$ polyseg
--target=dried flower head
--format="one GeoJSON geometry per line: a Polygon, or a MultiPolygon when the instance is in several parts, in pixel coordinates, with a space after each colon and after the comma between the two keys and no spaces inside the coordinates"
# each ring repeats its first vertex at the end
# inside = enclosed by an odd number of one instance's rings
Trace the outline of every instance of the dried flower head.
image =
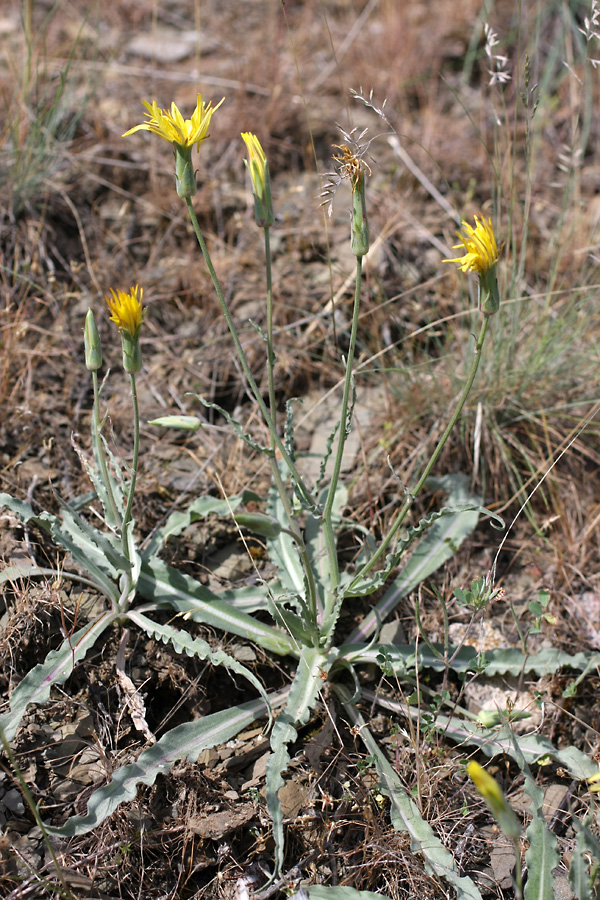
{"type": "Polygon", "coordinates": [[[160,109],[154,100],[151,104],[146,101],[142,101],[147,111],[148,122],[137,125],[125,132],[123,136],[127,136],[141,130],[148,130],[169,142],[175,144],[184,149],[190,148],[197,144],[199,149],[201,143],[209,137],[208,131],[213,114],[224,101],[224,97],[215,107],[211,107],[211,101],[204,103],[201,94],[197,93],[197,106],[190,119],[185,119],[173,101],[170,111],[160,109]]]}
{"type": "Polygon", "coordinates": [[[125,332],[133,339],[138,338],[145,314],[142,305],[143,289],[136,285],[131,287],[129,293],[120,290],[116,291],[111,288],[111,296],[105,296],[108,308],[111,314],[110,318],[116,325],[121,332],[125,332]]]}
{"type": "Polygon", "coordinates": [[[353,191],[356,187],[360,179],[361,175],[364,171],[368,172],[369,176],[372,174],[370,166],[365,161],[358,152],[359,148],[351,150],[346,144],[332,146],[342,151],[342,156],[333,155],[333,159],[340,164],[339,170],[339,177],[342,179],[351,179],[353,191]]]}

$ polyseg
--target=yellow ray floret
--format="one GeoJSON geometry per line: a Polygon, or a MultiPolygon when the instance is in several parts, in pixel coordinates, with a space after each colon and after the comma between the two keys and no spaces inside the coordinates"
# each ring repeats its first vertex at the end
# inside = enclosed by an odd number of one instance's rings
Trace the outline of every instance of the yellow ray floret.
{"type": "Polygon", "coordinates": [[[457,258],[443,260],[444,262],[457,263],[462,272],[473,272],[485,274],[498,262],[499,252],[491,220],[475,215],[475,228],[464,221],[462,223],[463,234],[459,233],[457,235],[461,243],[454,245],[453,249],[465,248],[466,252],[465,256],[457,258]]]}
{"type": "Polygon", "coordinates": [[[120,331],[125,332],[134,339],[138,337],[142,325],[145,312],[142,307],[143,289],[136,285],[131,287],[129,292],[111,290],[111,295],[105,297],[111,315],[110,319],[116,324],[120,331]]]}
{"type": "Polygon", "coordinates": [[[201,94],[197,93],[197,106],[192,115],[191,119],[185,119],[173,101],[170,111],[160,109],[154,100],[151,105],[148,101],[142,101],[147,111],[148,121],[135,126],[126,132],[123,136],[128,136],[140,130],[146,130],[151,132],[171,143],[177,144],[183,148],[191,148],[195,144],[199,146],[209,136],[208,131],[212,116],[224,101],[224,97],[215,107],[211,107],[211,101],[204,103],[201,94]]]}

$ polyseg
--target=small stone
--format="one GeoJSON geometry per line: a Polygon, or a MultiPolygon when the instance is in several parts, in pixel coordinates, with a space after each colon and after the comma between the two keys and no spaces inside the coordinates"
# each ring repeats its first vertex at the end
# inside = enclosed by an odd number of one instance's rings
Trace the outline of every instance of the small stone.
{"type": "Polygon", "coordinates": [[[3,806],[17,815],[22,815],[25,810],[24,802],[20,793],[15,787],[5,793],[2,802],[3,806]]]}

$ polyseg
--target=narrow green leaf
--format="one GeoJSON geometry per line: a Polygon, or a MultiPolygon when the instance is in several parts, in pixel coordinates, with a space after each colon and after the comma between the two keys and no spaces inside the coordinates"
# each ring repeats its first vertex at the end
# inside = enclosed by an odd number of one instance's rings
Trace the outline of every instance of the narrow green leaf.
{"type": "Polygon", "coordinates": [[[199,497],[194,501],[183,511],[175,511],[168,517],[166,522],[154,532],[145,547],[142,554],[144,561],[156,556],[165,544],[169,537],[179,535],[188,527],[195,522],[212,514],[231,520],[231,514],[243,502],[244,494],[239,494],[226,500],[208,496],[199,497]]]}
{"type": "Polygon", "coordinates": [[[529,766],[521,749],[521,741],[512,730],[506,716],[500,713],[504,728],[510,733],[513,746],[513,755],[524,776],[524,790],[531,799],[531,821],[526,831],[526,835],[529,841],[529,846],[525,856],[527,867],[527,879],[524,892],[524,900],[554,900],[554,886],[553,869],[558,866],[560,861],[557,851],[557,839],[546,823],[543,814],[544,793],[541,787],[534,781],[529,766]]]}
{"type": "MultiPolygon", "coordinates": [[[[361,891],[351,887],[345,886],[337,886],[315,885],[304,889],[311,900],[391,900],[387,896],[380,893],[376,893],[368,891],[361,891]]],[[[288,900],[293,900],[298,895],[293,895],[288,900]]]]}
{"type": "Polygon", "coordinates": [[[186,615],[196,621],[200,621],[224,631],[242,636],[279,655],[294,653],[294,644],[288,636],[271,626],[259,622],[249,615],[234,607],[192,578],[176,570],[160,560],[155,558],[144,561],[138,584],[138,592],[148,600],[158,603],[168,603],[173,609],[186,615]]]}
{"type": "Polygon", "coordinates": [[[267,705],[268,703],[267,695],[263,686],[253,673],[223,650],[213,650],[207,642],[199,638],[193,638],[187,632],[176,629],[170,625],[157,623],[139,612],[133,610],[128,613],[128,618],[149,634],[166,643],[170,643],[178,653],[185,653],[189,656],[197,656],[202,659],[206,659],[216,666],[221,665],[242,676],[252,684],[260,694],[267,705]]]}
{"type": "Polygon", "coordinates": [[[278,793],[284,782],[282,775],[290,761],[288,746],[297,736],[297,726],[305,723],[311,710],[314,706],[321,684],[321,675],[328,672],[334,658],[314,648],[303,647],[285,709],[276,720],[271,736],[271,746],[272,752],[268,760],[266,770],[266,792],[268,809],[272,820],[275,845],[275,874],[280,873],[283,862],[284,841],[283,826],[283,815],[278,793]]]}
{"type": "MultiPolygon", "coordinates": [[[[267,541],[269,557],[277,568],[278,574],[285,591],[304,596],[306,592],[305,585],[305,576],[296,542],[292,536],[286,532],[281,532],[278,536],[267,541]]],[[[275,487],[273,485],[269,492],[267,508],[267,513],[282,523],[287,523],[287,514],[275,487]]]]}
{"type": "MultiPolygon", "coordinates": [[[[504,726],[488,730],[476,721],[466,721],[454,716],[448,717],[438,713],[433,724],[435,729],[459,744],[476,746],[490,758],[505,754],[517,761],[511,731],[504,726]]],[[[568,771],[571,776],[579,780],[586,780],[598,772],[597,766],[590,758],[576,747],[568,746],[560,750],[556,748],[548,738],[537,734],[530,734],[519,737],[519,749],[528,764],[550,759],[568,771]]],[[[421,714],[418,708],[409,706],[380,696],[364,688],[362,694],[367,699],[376,701],[382,707],[418,720],[421,714]]]]}
{"type": "Polygon", "coordinates": [[[578,900],[599,900],[600,894],[599,874],[600,870],[600,844],[597,838],[590,830],[587,824],[592,822],[593,817],[589,816],[582,822],[576,818],[572,820],[577,835],[569,869],[569,881],[578,900]]]}
{"type": "MultiPolygon", "coordinates": [[[[485,651],[485,677],[502,674],[510,674],[518,676],[523,672],[531,672],[541,676],[555,673],[562,667],[581,670],[591,665],[600,665],[600,653],[591,654],[581,653],[571,655],[555,648],[544,648],[537,654],[526,655],[516,648],[485,651]]],[[[442,644],[433,644],[434,648],[439,649],[441,656],[435,656],[426,645],[420,644],[416,652],[414,644],[406,645],[397,644],[393,645],[348,643],[340,647],[339,654],[358,663],[376,663],[379,655],[384,652],[388,663],[392,666],[395,673],[400,675],[418,668],[430,668],[436,671],[443,671],[445,667],[443,656],[444,648],[442,644]]],[[[477,662],[479,654],[475,648],[465,645],[459,649],[451,644],[448,649],[451,670],[459,674],[463,674],[472,671],[477,662]]]]}
{"type": "Polygon", "coordinates": [[[267,705],[262,698],[218,712],[196,721],[182,724],[166,733],[158,742],[142,752],[135,762],[125,765],[114,772],[110,782],[97,790],[89,797],[87,815],[71,817],[62,828],[47,827],[49,832],[64,837],[87,833],[111,815],[119,804],[135,798],[138,784],[152,785],[159,774],[166,774],[176,760],[187,759],[195,762],[203,751],[228,741],[245,728],[283,702],[285,695],[273,695],[267,705]]]}
{"type": "Polygon", "coordinates": [[[98,637],[117,617],[114,613],[107,611],[92,622],[76,632],[57,649],[50,652],[44,662],[32,668],[14,690],[10,698],[10,711],[0,716],[0,726],[9,742],[13,739],[28,706],[34,703],[38,704],[43,703],[49,698],[52,685],[64,683],[73,671],[73,666],[83,658],[93,646],[98,637]]]}
{"type": "Polygon", "coordinates": [[[473,881],[467,876],[459,876],[454,858],[444,846],[431,827],[422,817],[416,805],[408,793],[382,750],[373,737],[363,717],[350,701],[350,695],[344,687],[335,685],[335,690],[354,726],[358,726],[360,738],[365,745],[368,754],[374,758],[381,792],[390,799],[392,825],[396,830],[405,832],[410,836],[412,853],[420,852],[423,856],[428,870],[437,876],[445,879],[455,888],[458,900],[482,900],[481,895],[473,881]]]}
{"type": "Polygon", "coordinates": [[[480,507],[481,498],[470,491],[468,478],[463,475],[451,475],[429,481],[432,485],[449,493],[447,506],[423,520],[427,529],[400,575],[350,637],[351,642],[364,641],[374,634],[390,612],[394,610],[402,598],[409,593],[453,556],[462,543],[474,530],[477,525],[480,512],[486,512],[480,507]],[[452,507],[465,506],[463,510],[455,512],[452,507]],[[438,521],[430,522],[437,515],[438,521]]]}

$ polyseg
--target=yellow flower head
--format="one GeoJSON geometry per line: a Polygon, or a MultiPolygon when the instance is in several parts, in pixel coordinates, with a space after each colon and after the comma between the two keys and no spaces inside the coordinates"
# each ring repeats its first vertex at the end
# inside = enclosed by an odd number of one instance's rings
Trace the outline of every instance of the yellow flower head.
{"type": "Polygon", "coordinates": [[[105,297],[111,315],[110,319],[117,325],[122,334],[126,334],[135,341],[138,337],[143,321],[145,312],[142,308],[143,289],[137,285],[131,287],[129,292],[111,290],[111,295],[105,297]]]}
{"type": "Polygon", "coordinates": [[[258,138],[253,133],[241,133],[241,137],[245,142],[249,157],[249,160],[245,161],[250,173],[251,177],[254,194],[262,199],[264,192],[266,171],[267,167],[267,161],[266,156],[258,138]]]}
{"type": "Polygon", "coordinates": [[[588,787],[591,792],[600,792],[600,772],[598,772],[593,775],[587,779],[588,787]]]}
{"type": "Polygon", "coordinates": [[[173,101],[170,111],[160,109],[155,100],[151,104],[146,101],[142,101],[147,111],[148,121],[133,127],[122,136],[128,136],[140,130],[148,130],[169,142],[177,145],[184,149],[192,148],[195,143],[199,146],[209,136],[208,131],[213,113],[219,108],[224,101],[224,97],[215,107],[211,107],[211,101],[204,103],[201,94],[198,92],[196,108],[193,113],[191,119],[185,119],[173,101]]]}
{"type": "Polygon", "coordinates": [[[467,774],[480,794],[486,802],[504,834],[514,839],[520,835],[520,825],[513,811],[509,805],[500,787],[494,778],[476,761],[470,761],[466,768],[467,774]]]}
{"type": "Polygon", "coordinates": [[[245,142],[248,153],[249,159],[244,161],[250,173],[255,207],[255,222],[261,227],[270,227],[274,221],[274,217],[271,194],[269,167],[266,156],[258,138],[253,133],[242,133],[241,136],[245,142]]]}
{"type": "Polygon", "coordinates": [[[475,228],[464,221],[462,223],[463,233],[456,233],[461,243],[453,245],[453,249],[463,248],[467,251],[464,257],[443,260],[444,262],[457,263],[463,272],[474,272],[485,275],[498,262],[499,252],[491,220],[475,215],[475,228]]]}

